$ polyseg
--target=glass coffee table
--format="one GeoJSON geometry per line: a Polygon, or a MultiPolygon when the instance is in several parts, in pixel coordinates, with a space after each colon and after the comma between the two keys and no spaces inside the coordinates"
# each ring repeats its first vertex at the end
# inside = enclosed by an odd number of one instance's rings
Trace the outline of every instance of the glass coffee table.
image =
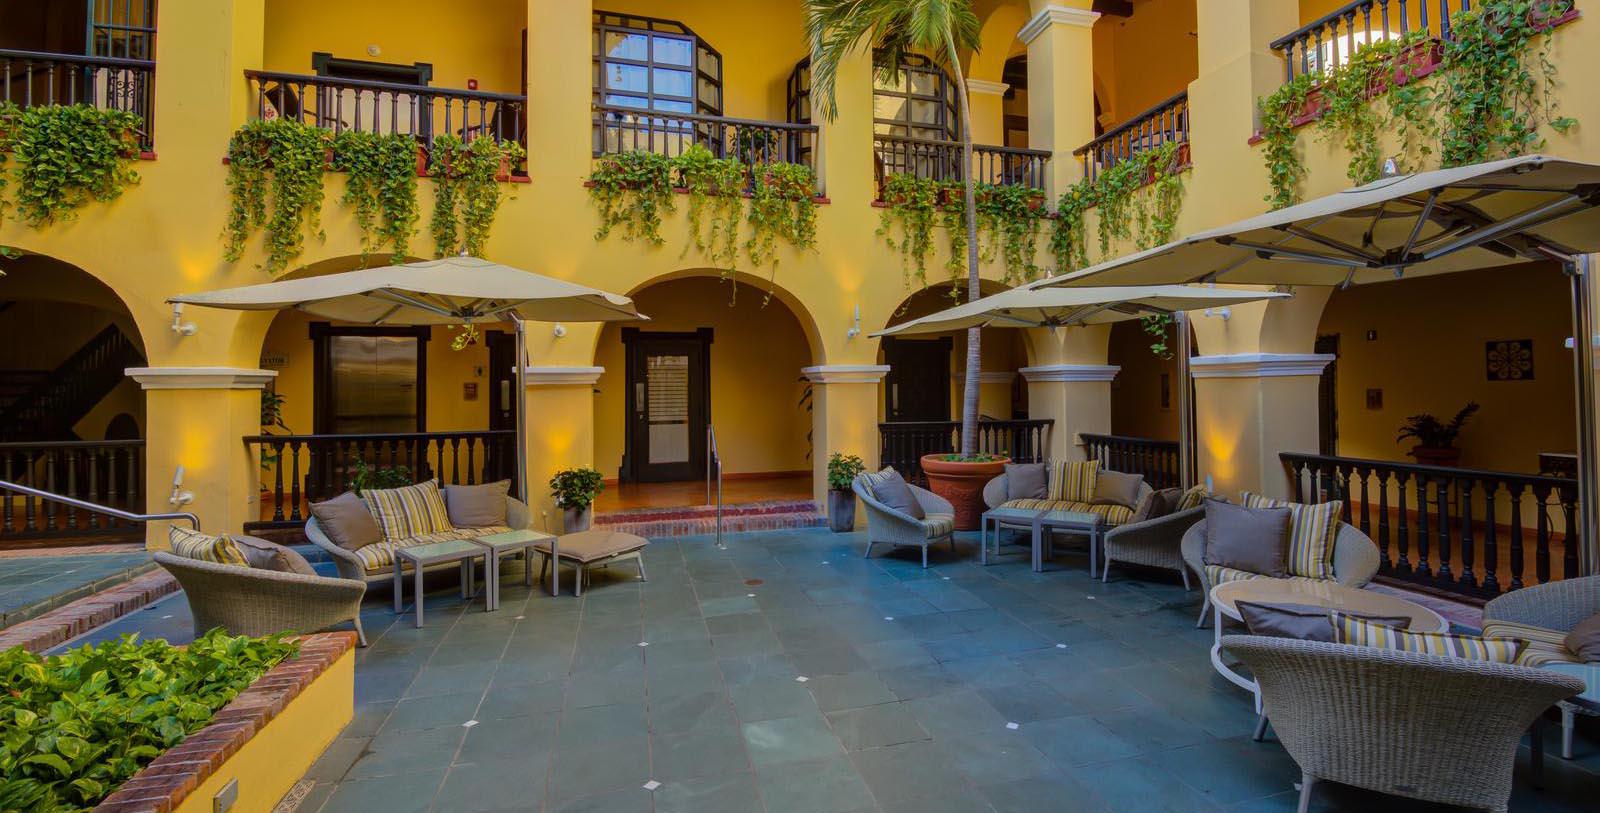
{"type": "MultiPolygon", "coordinates": [[[[394,550],[393,579],[395,611],[397,615],[402,612],[404,579],[402,563],[410,563],[414,574],[415,626],[420,629],[424,624],[424,571],[429,566],[459,561],[461,572],[461,595],[463,599],[470,599],[475,583],[473,572],[476,560],[482,559],[487,564],[490,553],[488,548],[468,540],[453,540],[437,543],[399,548],[394,550]]],[[[493,608],[488,606],[486,601],[486,611],[493,608]]]]}
{"type": "MultiPolygon", "coordinates": [[[[514,530],[478,537],[467,540],[487,550],[487,563],[485,581],[487,611],[499,610],[500,598],[500,561],[504,556],[522,553],[524,557],[525,584],[530,587],[534,584],[532,565],[534,546],[541,542],[553,539],[552,535],[530,530],[514,530]]],[[[553,582],[553,588],[558,587],[558,583],[553,582]]]]}

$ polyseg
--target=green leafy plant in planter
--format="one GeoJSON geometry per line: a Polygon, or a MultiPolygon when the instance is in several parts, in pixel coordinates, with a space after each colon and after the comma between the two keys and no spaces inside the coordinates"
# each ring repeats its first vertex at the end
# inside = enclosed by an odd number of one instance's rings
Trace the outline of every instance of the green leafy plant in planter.
{"type": "Polygon", "coordinates": [[[1044,195],[1042,191],[1021,186],[982,184],[975,198],[980,230],[987,231],[989,237],[984,246],[984,261],[991,262],[998,258],[1003,259],[1005,271],[1003,279],[1009,286],[1038,277],[1039,269],[1036,261],[1038,232],[1043,214],[1044,195]]]}
{"type": "Polygon", "coordinates": [[[599,471],[589,467],[579,467],[559,471],[549,480],[549,488],[557,506],[564,510],[564,528],[568,533],[589,528],[592,506],[596,498],[604,489],[603,477],[599,471]]]}
{"type": "Polygon", "coordinates": [[[1443,46],[1444,72],[1436,98],[1443,109],[1440,150],[1444,166],[1457,166],[1535,151],[1542,148],[1541,125],[1565,134],[1577,121],[1559,114],[1551,88],[1556,80],[1556,67],[1550,56],[1551,40],[1545,33],[1551,21],[1572,9],[1572,0],[1491,0],[1477,8],[1450,16],[1452,36],[1443,46]]]}
{"type": "Polygon", "coordinates": [[[741,127],[735,137],[735,153],[738,161],[747,165],[753,165],[765,162],[772,158],[778,139],[777,134],[770,130],[741,127]]]}
{"type": "Polygon", "coordinates": [[[351,207],[362,234],[363,264],[370,253],[388,249],[393,263],[404,263],[419,217],[417,194],[417,146],[414,138],[404,134],[381,134],[349,130],[338,133],[333,139],[333,169],[348,174],[342,203],[351,207]]]}
{"type": "Polygon", "coordinates": [[[738,232],[743,213],[744,193],[747,177],[744,165],[735,159],[717,158],[706,146],[696,143],[673,161],[681,184],[688,194],[689,202],[687,213],[691,242],[685,245],[681,256],[686,256],[691,248],[696,249],[718,268],[731,270],[737,262],[739,245],[738,232]]]}
{"type": "Polygon", "coordinates": [[[35,229],[75,217],[77,210],[90,202],[108,202],[120,196],[126,187],[138,183],[140,177],[131,167],[139,155],[138,134],[142,121],[132,113],[77,105],[20,108],[0,102],[0,156],[8,154],[14,185],[12,191],[17,217],[35,229]]]}
{"type": "Polygon", "coordinates": [[[500,206],[508,194],[500,179],[505,176],[525,158],[525,150],[515,142],[479,137],[465,142],[449,134],[435,137],[427,170],[435,185],[435,201],[429,227],[435,242],[435,256],[442,257],[464,254],[476,257],[485,257],[486,244],[500,206]]]}
{"type": "Polygon", "coordinates": [[[774,279],[778,262],[774,250],[777,238],[781,238],[798,251],[809,250],[815,246],[816,228],[815,175],[809,166],[784,162],[776,162],[752,167],[752,189],[746,220],[751,232],[744,246],[750,262],[757,267],[771,264],[774,279]]]}
{"type": "Polygon", "coordinates": [[[672,179],[672,161],[666,156],[646,151],[634,151],[605,156],[596,163],[589,178],[589,198],[599,210],[601,223],[595,234],[596,240],[604,240],[615,230],[620,229],[623,240],[641,240],[657,246],[665,243],[659,229],[663,215],[674,210],[672,179]]]}
{"type": "Polygon", "coordinates": [[[1440,465],[1455,465],[1459,460],[1459,451],[1454,445],[1465,425],[1481,408],[1476,402],[1469,402],[1446,423],[1433,415],[1426,413],[1409,416],[1401,426],[1396,438],[1396,444],[1411,438],[1417,443],[1409,453],[1421,463],[1440,465]]]}
{"type": "Polygon", "coordinates": [[[209,724],[214,714],[273,666],[298,652],[298,644],[274,635],[266,638],[231,637],[214,629],[182,648],[160,640],[139,641],[134,635],[52,656],[38,656],[18,647],[0,653],[0,721],[0,809],[22,813],[57,813],[90,809],[163,752],[209,724]]]}
{"type": "Polygon", "coordinates": [[[828,512],[830,528],[834,533],[845,532],[853,529],[855,520],[855,498],[852,487],[855,478],[865,470],[864,461],[857,455],[846,455],[839,452],[835,452],[830,455],[827,466],[827,480],[829,488],[828,503],[828,512]]]}
{"type": "Polygon", "coordinates": [[[331,142],[326,132],[289,119],[253,120],[241,126],[230,139],[227,152],[230,210],[225,232],[224,259],[233,263],[242,257],[247,240],[256,229],[266,230],[266,258],[261,267],[270,274],[283,271],[302,252],[306,231],[324,240],[320,219],[324,188],[323,178],[331,142]]]}
{"type": "Polygon", "coordinates": [[[351,466],[349,488],[358,494],[373,489],[383,490],[407,487],[414,484],[411,472],[407,466],[373,466],[363,459],[357,458],[351,466]]]}

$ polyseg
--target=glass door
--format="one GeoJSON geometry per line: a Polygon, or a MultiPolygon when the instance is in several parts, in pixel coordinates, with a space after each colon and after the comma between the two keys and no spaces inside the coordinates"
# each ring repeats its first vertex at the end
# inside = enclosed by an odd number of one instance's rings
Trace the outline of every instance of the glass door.
{"type": "Polygon", "coordinates": [[[709,418],[708,331],[688,334],[666,334],[632,333],[623,337],[629,348],[627,379],[628,432],[624,464],[624,477],[638,482],[694,480],[704,476],[705,456],[705,427],[709,418]]]}

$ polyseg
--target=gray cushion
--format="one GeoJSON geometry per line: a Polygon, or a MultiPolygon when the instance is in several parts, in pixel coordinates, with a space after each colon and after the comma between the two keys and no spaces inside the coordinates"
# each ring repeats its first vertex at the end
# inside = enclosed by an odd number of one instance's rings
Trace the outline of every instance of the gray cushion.
{"type": "MultiPolygon", "coordinates": [[[[639,550],[647,546],[648,542],[645,538],[625,533],[597,529],[559,536],[557,541],[559,557],[586,563],[597,561],[639,550]]],[[[547,540],[534,544],[535,550],[548,554],[551,545],[547,540]]]]}
{"type": "Polygon", "coordinates": [[[1600,662],[1600,613],[1581,622],[1571,630],[1565,639],[1565,645],[1583,662],[1600,662]]]}
{"type": "Polygon", "coordinates": [[[480,485],[447,485],[442,488],[450,523],[455,528],[472,528],[507,525],[507,498],[510,485],[509,479],[496,482],[480,485]]]}
{"type": "Polygon", "coordinates": [[[920,520],[924,518],[925,513],[904,479],[890,466],[877,473],[867,475],[867,482],[875,498],[890,509],[920,520]]]}
{"type": "Polygon", "coordinates": [[[1157,490],[1153,495],[1150,510],[1146,518],[1154,519],[1175,513],[1183,493],[1182,489],[1174,488],[1157,490]]]}
{"type": "Polygon", "coordinates": [[[1094,504],[1112,504],[1137,509],[1140,489],[1144,481],[1143,475],[1124,473],[1102,469],[1098,472],[1096,480],[1094,504]]]}
{"type": "Polygon", "coordinates": [[[1273,577],[1287,577],[1287,545],[1292,516],[1289,508],[1248,508],[1208,499],[1205,504],[1206,530],[1203,563],[1273,577]]]}
{"type": "MultiPolygon", "coordinates": [[[[1250,634],[1254,635],[1333,643],[1335,635],[1328,608],[1311,605],[1262,603],[1238,601],[1235,605],[1250,634]]],[[[1371,622],[1406,630],[1410,622],[1408,617],[1386,617],[1353,613],[1345,613],[1371,622]]]]}
{"type": "Polygon", "coordinates": [[[1006,500],[1023,499],[1048,499],[1048,468],[1046,463],[1009,464],[1005,464],[1006,489],[1006,500]]]}
{"type": "Polygon", "coordinates": [[[257,537],[242,535],[231,535],[236,547],[243,555],[250,568],[279,572],[294,573],[313,576],[318,575],[305,558],[291,548],[257,537]]]}
{"type": "Polygon", "coordinates": [[[348,491],[332,499],[319,503],[312,503],[309,508],[325,535],[337,546],[351,551],[381,541],[382,535],[376,521],[362,499],[353,492],[348,491]]]}

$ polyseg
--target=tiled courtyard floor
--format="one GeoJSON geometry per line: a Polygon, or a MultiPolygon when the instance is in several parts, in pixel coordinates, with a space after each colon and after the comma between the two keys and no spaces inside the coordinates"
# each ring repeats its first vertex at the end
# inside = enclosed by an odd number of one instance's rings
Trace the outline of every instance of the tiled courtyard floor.
{"type": "Polygon", "coordinates": [[[9,626],[128,578],[137,569],[153,566],[149,554],[138,548],[126,552],[69,554],[38,551],[31,554],[0,557],[0,629],[9,626]]]}
{"type": "MultiPolygon", "coordinates": [[[[551,597],[509,584],[499,612],[485,614],[479,601],[463,606],[446,579],[429,600],[427,628],[413,629],[411,616],[393,617],[386,588],[374,589],[365,619],[372,646],[358,653],[356,718],[307,775],[317,784],[299,811],[602,811],[966,813],[970,811],[1293,811],[1298,768],[1275,741],[1253,743],[1249,696],[1214,675],[1206,657],[1212,633],[1193,629],[1200,596],[1146,574],[1115,573],[1109,586],[1088,579],[1081,556],[1062,555],[1051,573],[1032,574],[1023,557],[980,568],[970,539],[954,554],[936,550],[925,572],[910,549],[863,560],[861,537],[806,530],[735,535],[724,553],[701,537],[654,543],[647,552],[648,583],[633,582],[630,566],[599,577],[583,598],[551,597]]],[[[1579,740],[1577,761],[1549,757],[1542,792],[1528,785],[1524,747],[1513,811],[1592,811],[1600,798],[1600,743],[1579,740]]],[[[190,631],[182,597],[126,618],[95,638],[136,630],[186,639],[190,631]]],[[[1313,809],[1324,811],[1433,811],[1427,806],[1325,784],[1313,809]]]]}

